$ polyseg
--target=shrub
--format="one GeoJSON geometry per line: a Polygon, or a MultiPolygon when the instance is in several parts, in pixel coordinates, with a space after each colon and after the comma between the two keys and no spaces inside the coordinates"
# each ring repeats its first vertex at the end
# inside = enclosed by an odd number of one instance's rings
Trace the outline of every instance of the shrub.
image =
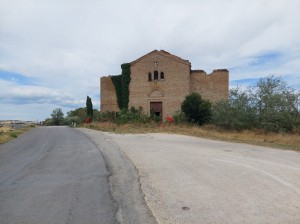
{"type": "Polygon", "coordinates": [[[166,122],[170,124],[175,122],[174,118],[172,117],[166,117],[165,120],[166,118],[166,122]]]}
{"type": "Polygon", "coordinates": [[[17,138],[17,134],[15,132],[11,132],[9,135],[14,138],[17,138]]]}
{"type": "Polygon", "coordinates": [[[162,122],[162,116],[159,115],[155,115],[157,114],[153,111],[150,111],[150,115],[149,119],[152,121],[157,122],[157,123],[162,122]]]}
{"type": "Polygon", "coordinates": [[[74,123],[80,124],[81,120],[80,117],[76,116],[69,116],[65,118],[63,122],[65,126],[66,125],[72,125],[74,123]]]}
{"type": "Polygon", "coordinates": [[[241,91],[240,89],[236,88],[229,91],[229,99],[226,101],[220,101],[216,103],[213,107],[213,111],[212,122],[216,125],[223,128],[228,129],[233,129],[237,130],[250,129],[254,127],[256,123],[256,114],[255,110],[251,105],[251,101],[246,91],[241,91]]]}
{"type": "Polygon", "coordinates": [[[212,115],[211,104],[208,100],[203,100],[200,94],[196,93],[192,93],[186,97],[181,106],[181,109],[185,115],[185,116],[189,122],[195,123],[199,125],[201,125],[210,121],[212,115]]]}
{"type": "Polygon", "coordinates": [[[53,119],[50,118],[46,118],[44,123],[46,126],[50,126],[54,125],[53,119]]]}
{"type": "Polygon", "coordinates": [[[268,131],[281,132],[289,132],[299,127],[299,112],[297,106],[295,106],[299,104],[299,93],[296,93],[292,88],[288,87],[286,82],[285,82],[280,78],[272,76],[268,76],[270,77],[263,78],[259,80],[255,87],[253,95],[254,101],[258,116],[259,127],[268,131]]]}
{"type": "Polygon", "coordinates": [[[176,111],[174,115],[173,116],[175,125],[176,124],[178,124],[186,122],[186,118],[184,113],[181,111],[176,111]]]}
{"type": "Polygon", "coordinates": [[[151,122],[149,121],[152,120],[143,113],[143,109],[144,108],[140,107],[137,109],[135,107],[131,107],[130,110],[122,109],[118,114],[117,119],[117,123],[120,124],[124,124],[129,122],[132,123],[144,123],[151,122]]]}
{"type": "MultiPolygon", "coordinates": [[[[74,110],[72,110],[68,112],[67,113],[67,117],[72,117],[76,116],[80,118],[80,122],[85,122],[86,117],[87,113],[87,108],[85,107],[83,108],[78,108],[74,110]]],[[[94,109],[94,115],[95,113],[96,109],[95,111],[94,109]]]]}
{"type": "Polygon", "coordinates": [[[246,129],[257,128],[273,132],[291,132],[300,130],[300,116],[298,107],[299,103],[299,92],[297,93],[291,88],[280,78],[272,76],[268,76],[268,77],[260,79],[254,87],[249,87],[248,91],[242,91],[238,89],[230,90],[228,101],[217,102],[213,108],[213,123],[223,128],[241,130],[246,129]]]}
{"type": "Polygon", "coordinates": [[[95,114],[94,112],[94,121],[103,122],[115,122],[116,120],[116,114],[115,112],[111,112],[107,111],[108,112],[98,112],[95,114]]]}

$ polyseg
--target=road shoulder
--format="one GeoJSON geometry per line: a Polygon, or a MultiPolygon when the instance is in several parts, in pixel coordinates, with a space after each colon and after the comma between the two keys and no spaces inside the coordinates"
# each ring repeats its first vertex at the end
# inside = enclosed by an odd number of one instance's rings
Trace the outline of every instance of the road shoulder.
{"type": "Polygon", "coordinates": [[[101,152],[106,162],[111,175],[109,178],[111,193],[118,206],[118,210],[116,216],[117,220],[121,223],[144,223],[153,224],[157,222],[151,211],[148,207],[145,201],[145,196],[141,189],[140,179],[139,174],[136,168],[129,158],[126,155],[112,139],[107,135],[99,131],[92,130],[88,129],[80,128],[79,130],[90,138],[101,152]]]}

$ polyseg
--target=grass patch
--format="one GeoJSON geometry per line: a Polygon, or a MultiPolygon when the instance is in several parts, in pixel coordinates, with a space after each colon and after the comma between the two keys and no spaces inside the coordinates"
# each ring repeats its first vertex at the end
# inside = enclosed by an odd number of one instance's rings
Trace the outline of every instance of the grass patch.
{"type": "Polygon", "coordinates": [[[18,136],[16,132],[11,132],[9,133],[10,137],[15,138],[19,137],[18,136]]]}
{"type": "Polygon", "coordinates": [[[96,122],[89,124],[82,125],[87,128],[98,130],[106,132],[111,132],[124,134],[125,133],[164,133],[179,134],[212,139],[219,140],[250,144],[262,146],[266,146],[276,148],[286,149],[298,151],[300,152],[300,133],[290,134],[268,133],[260,130],[252,131],[247,130],[243,131],[229,131],[221,129],[213,125],[208,125],[200,126],[196,125],[180,124],[179,125],[163,123],[163,124],[154,123],[138,124],[130,124],[118,125],[114,123],[108,122],[101,122],[97,123],[96,122]]]}
{"type": "Polygon", "coordinates": [[[33,127],[29,126],[31,127],[26,127],[14,130],[5,131],[4,133],[4,131],[0,131],[0,144],[6,143],[7,142],[18,137],[20,135],[29,130],[33,128],[33,127]]]}

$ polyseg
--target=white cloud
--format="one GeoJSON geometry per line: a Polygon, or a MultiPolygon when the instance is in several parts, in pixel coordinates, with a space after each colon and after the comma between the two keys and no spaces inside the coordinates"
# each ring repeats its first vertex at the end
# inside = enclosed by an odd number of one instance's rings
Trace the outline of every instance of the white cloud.
{"type": "Polygon", "coordinates": [[[2,91],[0,93],[0,103],[4,103],[29,104],[33,103],[48,104],[53,104],[60,105],[66,107],[72,107],[80,105],[83,101],[74,99],[70,93],[64,92],[51,88],[38,86],[22,85],[17,84],[13,82],[6,81],[0,80],[0,87],[2,91]]]}

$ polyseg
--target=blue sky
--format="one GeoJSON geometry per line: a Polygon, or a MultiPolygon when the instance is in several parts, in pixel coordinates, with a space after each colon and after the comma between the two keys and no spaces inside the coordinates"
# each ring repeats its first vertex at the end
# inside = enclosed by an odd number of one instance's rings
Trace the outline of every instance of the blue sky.
{"type": "Polygon", "coordinates": [[[120,65],[125,62],[130,62],[155,49],[162,49],[190,61],[193,69],[202,69],[209,73],[214,69],[227,68],[230,72],[230,87],[253,85],[259,78],[272,74],[282,77],[293,88],[300,89],[300,26],[300,0],[230,0],[226,1],[216,0],[150,0],[130,0],[126,1],[116,0],[107,1],[97,0],[0,0],[0,119],[44,120],[55,108],[61,107],[65,113],[75,108],[84,107],[87,95],[91,96],[94,107],[100,109],[100,76],[117,74],[121,72],[120,65]]]}

